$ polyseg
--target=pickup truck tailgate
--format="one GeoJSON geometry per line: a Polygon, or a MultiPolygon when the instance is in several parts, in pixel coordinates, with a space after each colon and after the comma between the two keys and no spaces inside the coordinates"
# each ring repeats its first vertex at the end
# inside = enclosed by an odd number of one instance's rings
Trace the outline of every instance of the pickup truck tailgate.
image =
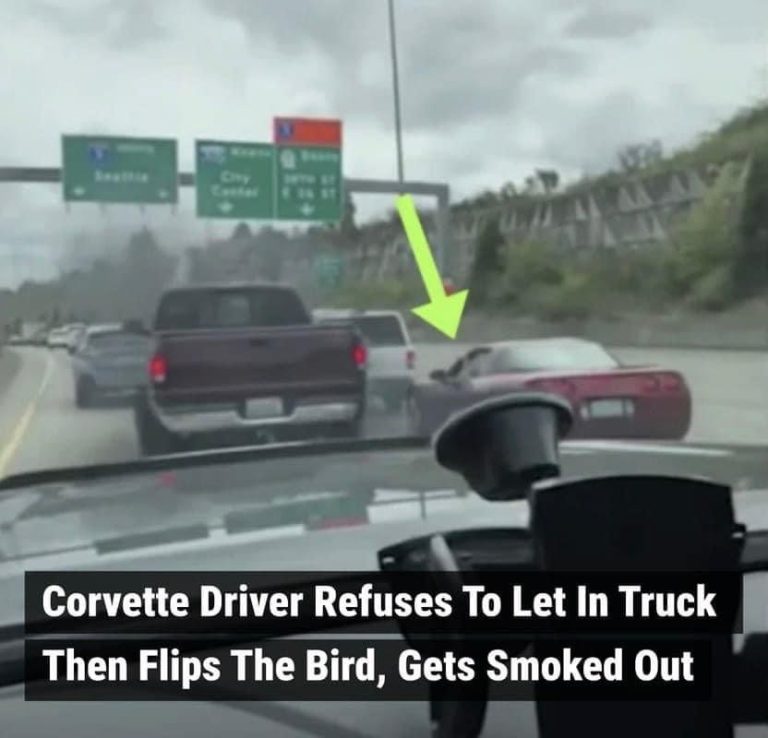
{"type": "Polygon", "coordinates": [[[354,352],[356,343],[354,334],[347,329],[333,326],[295,326],[276,329],[207,330],[160,334],[158,349],[166,361],[166,379],[160,387],[155,387],[156,396],[164,402],[229,402],[260,397],[280,397],[287,401],[320,394],[324,397],[358,391],[364,380],[364,374],[355,361],[354,352]]]}

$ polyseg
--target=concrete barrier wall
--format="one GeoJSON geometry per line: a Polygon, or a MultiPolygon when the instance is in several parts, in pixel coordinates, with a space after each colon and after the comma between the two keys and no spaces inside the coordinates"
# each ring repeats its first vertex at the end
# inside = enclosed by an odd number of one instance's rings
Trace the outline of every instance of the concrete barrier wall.
{"type": "MultiPolygon", "coordinates": [[[[611,346],[764,351],[768,354],[768,303],[763,306],[757,305],[746,311],[728,314],[624,318],[613,320],[593,320],[547,323],[531,318],[517,318],[513,316],[469,314],[464,318],[457,341],[471,343],[502,340],[560,336],[580,336],[611,346]]],[[[449,341],[411,315],[409,321],[414,340],[430,342],[449,341]]]]}

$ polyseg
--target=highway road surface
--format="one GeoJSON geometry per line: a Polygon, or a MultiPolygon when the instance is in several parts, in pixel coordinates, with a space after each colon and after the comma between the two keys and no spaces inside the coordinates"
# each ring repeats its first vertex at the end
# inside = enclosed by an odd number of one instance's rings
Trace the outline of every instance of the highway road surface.
{"type": "MultiPolygon", "coordinates": [[[[138,452],[131,411],[118,403],[84,411],[74,406],[72,377],[68,354],[39,348],[6,349],[6,354],[17,351],[21,366],[7,384],[0,387],[0,477],[26,471],[135,459],[138,452]]],[[[690,440],[705,443],[768,444],[768,353],[627,349],[614,352],[622,359],[632,363],[655,364],[682,371],[692,386],[694,414],[690,440]]],[[[417,347],[418,372],[423,376],[433,369],[446,366],[467,346],[443,344],[422,344],[417,347]]],[[[406,432],[405,416],[387,414],[380,408],[373,406],[365,433],[372,437],[400,435],[406,432]]]]}

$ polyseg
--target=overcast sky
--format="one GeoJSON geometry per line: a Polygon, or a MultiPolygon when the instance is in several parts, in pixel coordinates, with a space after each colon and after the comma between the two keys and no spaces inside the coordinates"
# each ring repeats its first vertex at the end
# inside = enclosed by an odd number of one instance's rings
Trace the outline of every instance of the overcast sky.
{"type": "MultiPolygon", "coordinates": [[[[625,143],[660,138],[668,150],[682,144],[768,93],[768,1],[758,0],[397,0],[406,177],[449,182],[456,198],[512,180],[520,182],[536,167],[555,167],[568,178],[612,166],[617,149],[625,143]]],[[[102,133],[177,137],[182,168],[190,168],[194,138],[270,140],[273,114],[338,117],[344,120],[344,166],[347,177],[392,178],[396,174],[386,0],[0,0],[0,164],[59,165],[61,133],[102,133]]],[[[113,208],[105,215],[92,206],[80,206],[65,213],[57,187],[0,185],[0,284],[53,270],[68,238],[84,229],[112,240],[114,233],[147,221],[169,240],[202,239],[205,227],[194,220],[192,196],[186,192],[177,215],[154,210],[142,216],[134,210],[113,208]]],[[[357,203],[366,216],[389,208],[389,200],[365,198],[357,203]]]]}

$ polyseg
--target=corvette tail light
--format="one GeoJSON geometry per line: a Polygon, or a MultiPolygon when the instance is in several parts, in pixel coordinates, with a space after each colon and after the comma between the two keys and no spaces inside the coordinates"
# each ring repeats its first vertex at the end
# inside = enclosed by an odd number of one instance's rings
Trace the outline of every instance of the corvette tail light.
{"type": "Polygon", "coordinates": [[[643,391],[652,393],[661,392],[669,393],[670,392],[678,392],[682,390],[683,386],[683,382],[680,376],[674,373],[660,373],[643,379],[642,387],[643,391]]]}
{"type": "Polygon", "coordinates": [[[655,375],[653,376],[643,378],[641,385],[642,391],[645,392],[652,393],[660,391],[662,387],[660,382],[658,376],[655,375]]]}
{"type": "Polygon", "coordinates": [[[660,375],[660,381],[661,389],[665,391],[670,391],[675,392],[680,391],[684,388],[684,383],[682,379],[679,375],[672,373],[660,375]]]}
{"type": "Polygon", "coordinates": [[[167,373],[167,362],[165,358],[162,354],[157,353],[152,356],[149,363],[149,375],[153,384],[161,384],[166,381],[167,373]]]}

